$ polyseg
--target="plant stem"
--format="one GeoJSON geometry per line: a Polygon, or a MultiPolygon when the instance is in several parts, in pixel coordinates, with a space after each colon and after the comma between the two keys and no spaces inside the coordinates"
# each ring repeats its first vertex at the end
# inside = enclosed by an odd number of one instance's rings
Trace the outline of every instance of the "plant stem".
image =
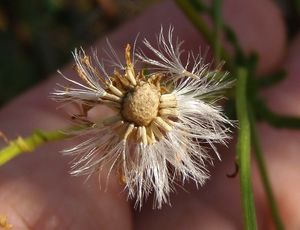
{"type": "Polygon", "coordinates": [[[37,130],[34,132],[29,136],[23,139],[22,137],[18,137],[18,138],[14,140],[9,142],[8,146],[0,150],[0,166],[4,165],[6,163],[12,159],[23,153],[33,152],[36,148],[43,144],[47,142],[58,140],[61,140],[70,137],[59,130],[54,131],[46,132],[39,130],[37,130]]]}
{"type": "Polygon", "coordinates": [[[241,194],[243,211],[244,219],[244,229],[250,230],[257,229],[256,219],[255,208],[252,189],[251,178],[251,166],[250,168],[251,161],[250,157],[251,147],[251,135],[249,118],[248,113],[248,106],[246,89],[248,73],[244,68],[239,68],[237,72],[236,103],[237,115],[239,121],[239,125],[237,149],[237,154],[239,162],[240,172],[241,194]]]}
{"type": "Polygon", "coordinates": [[[222,0],[213,0],[213,5],[212,3],[213,8],[212,9],[212,13],[214,25],[214,52],[217,63],[220,61],[221,55],[221,33],[223,24],[222,21],[222,14],[221,12],[222,0]]]}
{"type": "MultiPolygon", "coordinates": [[[[93,126],[89,125],[77,126],[79,125],[72,126],[65,129],[64,128],[65,132],[62,132],[62,130],[58,130],[46,132],[41,130],[37,130],[29,136],[25,138],[19,137],[14,140],[9,142],[8,146],[7,146],[0,150],[0,167],[6,163],[19,155],[23,153],[30,152],[34,151],[38,147],[48,142],[59,140],[63,140],[72,136],[78,131],[85,130],[93,126]]],[[[118,120],[120,115],[118,113],[117,115],[101,119],[92,125],[97,125],[102,126],[109,125],[113,123],[118,120]]]]}
{"type": "Polygon", "coordinates": [[[263,185],[271,211],[272,217],[275,224],[276,229],[279,230],[283,230],[284,228],[276,203],[272,190],[271,184],[269,179],[268,174],[266,167],[265,161],[261,147],[259,139],[257,133],[256,125],[256,120],[254,115],[251,111],[249,117],[250,115],[251,135],[252,145],[254,148],[255,155],[258,166],[259,171],[262,181],[263,185]]]}
{"type": "MultiPolygon", "coordinates": [[[[213,32],[207,25],[204,21],[203,19],[197,11],[189,1],[190,0],[174,0],[177,4],[182,10],[188,18],[193,24],[201,33],[210,46],[214,47],[215,40],[215,36],[213,32]]],[[[228,70],[232,71],[233,69],[233,64],[231,60],[230,56],[226,51],[224,47],[220,45],[220,55],[221,59],[225,61],[227,66],[228,70]]]]}

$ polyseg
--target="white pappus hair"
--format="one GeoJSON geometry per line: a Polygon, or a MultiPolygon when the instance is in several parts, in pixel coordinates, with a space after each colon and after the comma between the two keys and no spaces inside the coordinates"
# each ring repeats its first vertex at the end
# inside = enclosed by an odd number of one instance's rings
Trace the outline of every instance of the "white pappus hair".
{"type": "MultiPolygon", "coordinates": [[[[101,104],[113,107],[117,113],[107,120],[91,121],[87,127],[73,131],[73,135],[85,138],[83,142],[72,148],[64,151],[66,154],[74,156],[72,168],[72,175],[90,175],[100,171],[104,168],[108,168],[108,177],[115,170],[123,182],[130,198],[135,199],[135,205],[141,208],[144,201],[153,193],[154,197],[154,207],[161,208],[163,203],[170,203],[169,194],[175,189],[174,185],[190,180],[194,181],[198,185],[203,185],[209,175],[206,164],[212,162],[213,157],[210,153],[210,149],[220,158],[215,144],[225,144],[229,136],[232,123],[223,113],[221,107],[214,104],[222,97],[221,92],[230,87],[233,83],[227,80],[227,74],[216,70],[211,70],[200,55],[195,55],[191,52],[187,54],[187,59],[184,63],[181,56],[185,51],[181,48],[183,42],[173,38],[173,30],[171,26],[165,38],[162,28],[158,38],[157,48],[145,39],[144,44],[152,53],[154,57],[148,57],[142,50],[130,52],[131,45],[127,45],[125,52],[125,63],[121,62],[111,44],[108,41],[109,51],[104,50],[109,60],[102,59],[117,68],[113,73],[109,73],[105,70],[103,61],[99,61],[97,53],[93,51],[93,59],[89,58],[82,50],[73,52],[77,68],[77,72],[84,83],[80,83],[63,76],[75,86],[56,90],[53,94],[55,99],[61,101],[74,101],[87,104],[91,107],[101,104]],[[134,93],[141,95],[140,100],[146,100],[141,103],[131,102],[139,105],[138,112],[147,109],[157,111],[150,120],[144,121],[136,118],[136,113],[124,112],[127,100],[137,100],[134,93]],[[145,69],[147,73],[134,67],[136,62],[146,65],[145,69]]],[[[85,119],[90,120],[87,115],[85,119]]]]}

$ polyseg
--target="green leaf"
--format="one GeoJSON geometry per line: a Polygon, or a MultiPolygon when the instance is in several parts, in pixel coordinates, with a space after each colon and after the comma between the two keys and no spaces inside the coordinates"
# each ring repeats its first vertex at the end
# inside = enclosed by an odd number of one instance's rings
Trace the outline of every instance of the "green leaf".
{"type": "Polygon", "coordinates": [[[258,119],[268,122],[268,123],[277,128],[279,128],[300,129],[300,118],[298,117],[289,116],[278,114],[272,111],[266,106],[265,102],[260,99],[256,99],[255,103],[256,111],[256,112],[258,119]]]}
{"type": "Polygon", "coordinates": [[[190,0],[191,5],[193,6],[195,10],[196,10],[200,13],[206,12],[209,11],[209,7],[208,7],[200,0],[190,0]]]}
{"type": "Polygon", "coordinates": [[[261,88],[266,88],[274,85],[279,83],[283,80],[284,80],[286,75],[286,71],[284,70],[279,70],[273,74],[266,76],[264,76],[260,77],[257,81],[257,86],[261,88]]]}

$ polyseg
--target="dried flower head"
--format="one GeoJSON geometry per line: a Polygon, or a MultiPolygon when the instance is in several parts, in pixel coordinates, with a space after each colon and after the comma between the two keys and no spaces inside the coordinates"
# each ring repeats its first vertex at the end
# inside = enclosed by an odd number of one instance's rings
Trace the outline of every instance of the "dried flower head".
{"type": "Polygon", "coordinates": [[[121,61],[108,41],[109,51],[104,51],[115,68],[113,73],[108,73],[104,67],[104,59],[100,62],[95,51],[91,58],[82,50],[75,50],[74,55],[76,72],[83,82],[78,82],[61,75],[75,86],[55,90],[53,94],[55,99],[65,102],[78,102],[86,111],[100,104],[106,105],[115,110],[116,114],[107,119],[100,119],[94,122],[83,112],[80,116],[76,116],[77,120],[84,124],[84,128],[73,132],[79,136],[87,139],[73,148],[64,152],[73,155],[75,159],[72,168],[72,174],[78,175],[85,174],[90,175],[100,170],[105,166],[109,167],[109,174],[115,169],[124,183],[130,198],[136,198],[136,205],[141,206],[143,201],[154,191],[154,206],[160,208],[163,203],[169,203],[169,193],[173,190],[175,181],[184,182],[189,179],[193,180],[196,184],[202,185],[209,176],[205,165],[213,159],[208,153],[208,145],[218,155],[215,144],[224,143],[228,136],[228,127],[231,123],[222,113],[220,107],[214,105],[221,92],[231,84],[225,80],[226,75],[222,74],[218,71],[211,71],[209,65],[205,65],[202,57],[187,53],[186,61],[183,65],[182,56],[184,52],[181,48],[182,42],[173,39],[173,29],[170,28],[166,39],[162,30],[158,37],[157,49],[145,39],[144,43],[152,54],[153,58],[148,57],[143,51],[131,51],[131,47],[128,43],[125,50],[125,65],[121,61]],[[136,68],[138,62],[143,65],[147,64],[149,67],[140,70],[136,68]]]}

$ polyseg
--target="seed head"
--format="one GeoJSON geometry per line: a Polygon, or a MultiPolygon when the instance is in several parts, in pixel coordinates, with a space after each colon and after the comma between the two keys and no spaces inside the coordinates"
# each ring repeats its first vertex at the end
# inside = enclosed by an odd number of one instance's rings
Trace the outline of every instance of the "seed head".
{"type": "Polygon", "coordinates": [[[219,156],[215,147],[216,143],[224,143],[228,137],[228,126],[232,124],[222,113],[220,107],[213,105],[219,97],[221,91],[230,86],[231,82],[225,80],[226,74],[221,77],[219,72],[211,70],[203,62],[202,57],[189,52],[186,64],[180,59],[183,52],[181,48],[182,42],[173,42],[173,29],[169,28],[167,40],[163,35],[163,31],[159,34],[157,48],[144,39],[145,46],[152,51],[156,58],[150,58],[141,51],[137,52],[128,44],[125,49],[125,64],[122,63],[109,43],[110,52],[105,51],[109,58],[109,62],[116,67],[113,72],[108,74],[104,67],[104,62],[99,60],[95,51],[90,58],[82,49],[74,51],[75,70],[82,83],[70,79],[61,74],[65,79],[72,83],[75,87],[64,87],[55,91],[52,96],[59,101],[80,103],[83,113],[73,117],[85,128],[76,131],[72,134],[87,138],[86,140],[73,148],[65,151],[65,153],[75,156],[71,174],[79,175],[86,174],[90,175],[101,170],[106,164],[110,169],[108,175],[114,171],[124,183],[130,198],[136,198],[136,205],[142,206],[143,201],[153,192],[155,196],[154,206],[160,208],[163,203],[169,203],[169,194],[174,188],[174,183],[179,180],[183,183],[190,178],[197,184],[203,184],[208,177],[208,172],[204,164],[212,160],[207,145],[219,156]],[[105,105],[115,110],[116,114],[104,121],[100,116],[97,121],[92,121],[85,112],[100,104],[105,105]],[[136,68],[135,55],[141,64],[150,66],[143,69],[136,68]]]}

